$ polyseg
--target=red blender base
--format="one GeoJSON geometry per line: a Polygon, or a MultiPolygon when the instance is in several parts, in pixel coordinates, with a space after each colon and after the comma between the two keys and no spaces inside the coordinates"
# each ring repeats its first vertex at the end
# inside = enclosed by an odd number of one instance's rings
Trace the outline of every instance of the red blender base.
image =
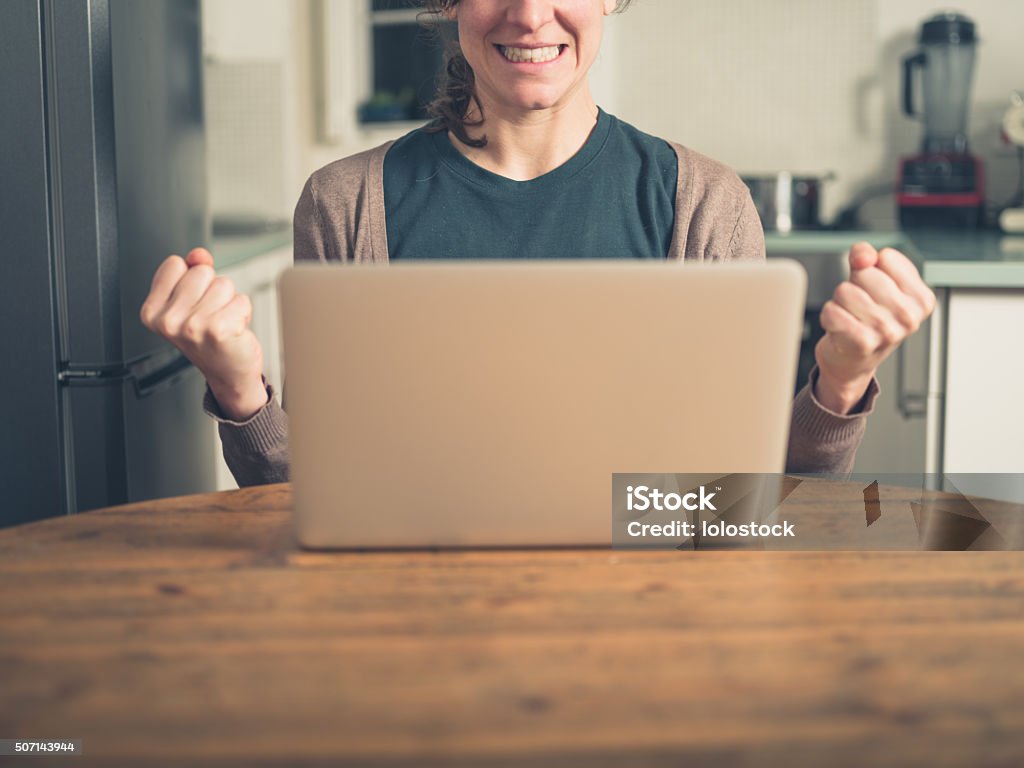
{"type": "Polygon", "coordinates": [[[923,228],[927,227],[969,229],[978,228],[984,224],[984,167],[979,159],[969,154],[927,154],[901,159],[897,191],[897,201],[901,225],[905,228],[923,228]]]}

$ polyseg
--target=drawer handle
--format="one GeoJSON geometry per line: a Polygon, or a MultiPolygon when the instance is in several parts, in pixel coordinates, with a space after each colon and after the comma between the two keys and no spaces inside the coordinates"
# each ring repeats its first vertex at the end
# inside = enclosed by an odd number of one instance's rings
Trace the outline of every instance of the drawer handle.
{"type": "Polygon", "coordinates": [[[896,353],[897,357],[896,364],[896,381],[898,408],[904,419],[924,418],[927,413],[927,393],[918,391],[906,391],[906,362],[905,343],[898,347],[896,353]]]}

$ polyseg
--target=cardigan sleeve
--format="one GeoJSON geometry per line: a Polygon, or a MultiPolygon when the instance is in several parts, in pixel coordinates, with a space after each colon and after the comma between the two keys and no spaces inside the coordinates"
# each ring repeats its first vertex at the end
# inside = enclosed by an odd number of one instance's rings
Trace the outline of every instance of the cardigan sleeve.
{"type": "Polygon", "coordinates": [[[265,382],[267,393],[267,402],[256,414],[244,421],[233,421],[224,416],[208,386],[203,403],[204,411],[218,423],[218,432],[222,442],[225,462],[240,487],[289,481],[288,417],[286,413],[278,402],[273,387],[265,382]]]}
{"type": "Polygon", "coordinates": [[[850,415],[840,415],[833,412],[820,403],[814,394],[814,388],[818,379],[818,369],[816,365],[810,373],[808,382],[800,391],[794,399],[785,471],[792,473],[848,474],[852,472],[857,450],[864,436],[868,417],[880,392],[878,381],[873,377],[863,398],[850,415]]]}

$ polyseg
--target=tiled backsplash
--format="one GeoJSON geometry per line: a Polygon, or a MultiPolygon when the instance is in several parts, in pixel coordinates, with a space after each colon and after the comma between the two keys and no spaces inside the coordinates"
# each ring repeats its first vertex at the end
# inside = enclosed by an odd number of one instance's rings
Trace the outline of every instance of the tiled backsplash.
{"type": "Polygon", "coordinates": [[[207,115],[207,141],[210,209],[215,221],[220,218],[289,219],[295,202],[287,197],[288,185],[285,175],[285,144],[282,63],[278,61],[214,61],[205,64],[205,96],[207,115]]]}

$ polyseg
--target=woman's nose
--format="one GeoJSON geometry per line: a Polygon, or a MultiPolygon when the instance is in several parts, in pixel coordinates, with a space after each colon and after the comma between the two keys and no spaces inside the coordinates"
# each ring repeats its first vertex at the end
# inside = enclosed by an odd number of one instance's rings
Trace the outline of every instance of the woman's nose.
{"type": "Polygon", "coordinates": [[[552,19],[554,15],[553,4],[551,0],[510,0],[506,14],[507,20],[510,22],[528,29],[538,29],[552,19]]]}

